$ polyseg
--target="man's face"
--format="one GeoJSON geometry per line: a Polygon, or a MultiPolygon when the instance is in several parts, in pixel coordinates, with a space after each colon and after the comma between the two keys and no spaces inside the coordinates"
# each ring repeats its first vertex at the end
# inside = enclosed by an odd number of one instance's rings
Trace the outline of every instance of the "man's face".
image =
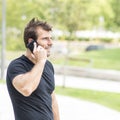
{"type": "Polygon", "coordinates": [[[37,35],[38,33],[37,43],[44,48],[47,52],[47,57],[51,56],[50,55],[50,48],[51,48],[53,43],[52,42],[52,38],[51,31],[46,31],[41,28],[37,28],[37,35]]]}

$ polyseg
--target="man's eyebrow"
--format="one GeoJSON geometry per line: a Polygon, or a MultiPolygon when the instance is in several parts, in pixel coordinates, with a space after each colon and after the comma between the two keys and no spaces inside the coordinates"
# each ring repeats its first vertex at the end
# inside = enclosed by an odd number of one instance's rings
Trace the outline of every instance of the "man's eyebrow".
{"type": "Polygon", "coordinates": [[[41,39],[49,39],[47,38],[51,39],[54,37],[44,37],[41,39]]]}

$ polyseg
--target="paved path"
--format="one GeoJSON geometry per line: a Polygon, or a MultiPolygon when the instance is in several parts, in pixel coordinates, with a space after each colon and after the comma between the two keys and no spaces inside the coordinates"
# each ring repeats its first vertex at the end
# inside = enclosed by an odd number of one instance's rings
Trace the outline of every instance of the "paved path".
{"type": "Polygon", "coordinates": [[[79,88],[85,89],[89,89],[101,91],[113,92],[120,93],[120,81],[105,80],[101,79],[87,78],[80,77],[68,76],[64,77],[63,75],[57,75],[55,76],[56,80],[56,85],[62,86],[64,85],[68,87],[79,88]]]}
{"type": "MultiPolygon", "coordinates": [[[[61,120],[120,120],[120,112],[114,111],[116,110],[109,109],[105,107],[95,103],[87,102],[89,101],[78,100],[73,98],[61,96],[57,95],[58,102],[60,111],[61,120]]],[[[75,87],[87,89],[96,89],[102,91],[107,91],[112,92],[110,91],[116,92],[120,92],[119,85],[120,87],[120,83],[118,81],[117,83],[112,81],[99,80],[93,79],[79,78],[71,76],[67,76],[66,79],[66,86],[73,87],[75,87]]],[[[0,120],[14,120],[14,117],[12,108],[10,100],[6,87],[6,85],[0,85],[0,120]]],[[[57,75],[56,76],[56,85],[62,85],[63,83],[63,76],[57,75]]]]}
{"type": "Polygon", "coordinates": [[[81,100],[79,100],[72,98],[60,96],[58,96],[58,102],[60,106],[61,120],[120,120],[120,112],[115,111],[107,108],[98,104],[85,101],[81,100]]]}

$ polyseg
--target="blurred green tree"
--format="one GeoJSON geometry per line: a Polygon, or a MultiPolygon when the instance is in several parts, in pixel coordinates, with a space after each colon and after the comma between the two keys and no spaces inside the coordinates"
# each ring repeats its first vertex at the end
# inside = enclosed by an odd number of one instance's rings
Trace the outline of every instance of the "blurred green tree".
{"type": "MultiPolygon", "coordinates": [[[[71,37],[69,38],[74,38],[74,32],[77,30],[93,29],[94,27],[98,27],[101,25],[105,29],[116,30],[116,31],[120,29],[120,18],[119,14],[120,10],[119,3],[120,5],[120,0],[69,0],[44,0],[46,1],[40,0],[16,0],[7,0],[7,12],[6,16],[7,24],[7,37],[6,35],[7,43],[7,49],[24,49],[23,45],[22,36],[24,27],[29,20],[34,17],[38,17],[42,20],[48,21],[50,23],[54,26],[54,28],[60,29],[68,33],[69,30],[68,38],[70,35],[71,37]]],[[[0,23],[1,21],[1,15],[0,17],[0,23]]],[[[1,5],[0,3],[0,7],[1,9],[1,5]]]]}

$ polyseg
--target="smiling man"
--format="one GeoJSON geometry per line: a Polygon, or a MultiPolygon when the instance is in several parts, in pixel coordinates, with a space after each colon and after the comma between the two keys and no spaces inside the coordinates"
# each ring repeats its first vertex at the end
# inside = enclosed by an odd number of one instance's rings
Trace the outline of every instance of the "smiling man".
{"type": "Polygon", "coordinates": [[[16,120],[60,120],[58,106],[54,91],[55,87],[54,78],[54,70],[53,66],[50,61],[46,60],[50,55],[50,49],[52,46],[52,35],[51,37],[52,27],[47,23],[39,20],[35,18],[33,18],[27,25],[25,28],[24,33],[24,42],[26,47],[26,51],[25,54],[14,60],[9,64],[7,71],[7,77],[6,75],[7,85],[8,91],[11,99],[14,111],[15,119],[16,120]],[[33,47],[32,49],[31,51],[31,47],[33,47]]]}

